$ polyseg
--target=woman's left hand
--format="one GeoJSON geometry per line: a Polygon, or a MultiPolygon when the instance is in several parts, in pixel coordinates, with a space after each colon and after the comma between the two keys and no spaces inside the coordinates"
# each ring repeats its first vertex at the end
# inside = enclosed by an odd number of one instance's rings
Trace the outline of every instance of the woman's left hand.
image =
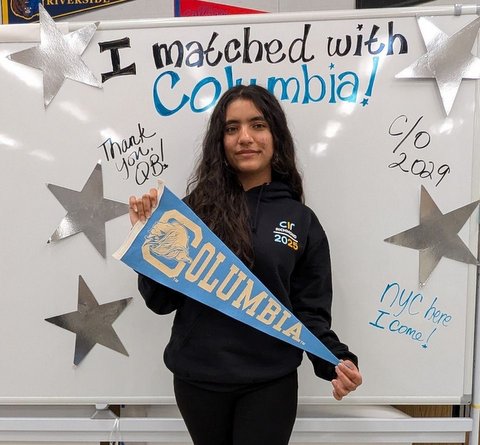
{"type": "Polygon", "coordinates": [[[333,391],[333,395],[336,400],[340,400],[358,387],[362,384],[362,377],[360,372],[357,367],[353,362],[346,360],[337,365],[335,369],[338,378],[332,380],[333,391]]]}

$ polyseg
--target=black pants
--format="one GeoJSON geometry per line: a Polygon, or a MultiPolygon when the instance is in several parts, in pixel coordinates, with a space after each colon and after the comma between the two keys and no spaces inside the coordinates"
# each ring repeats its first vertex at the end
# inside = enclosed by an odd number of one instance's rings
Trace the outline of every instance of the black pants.
{"type": "Polygon", "coordinates": [[[177,403],[193,441],[195,445],[287,445],[290,437],[296,416],[298,385],[296,372],[285,377],[264,383],[253,385],[232,391],[214,391],[202,388],[174,377],[174,386],[177,403]]]}

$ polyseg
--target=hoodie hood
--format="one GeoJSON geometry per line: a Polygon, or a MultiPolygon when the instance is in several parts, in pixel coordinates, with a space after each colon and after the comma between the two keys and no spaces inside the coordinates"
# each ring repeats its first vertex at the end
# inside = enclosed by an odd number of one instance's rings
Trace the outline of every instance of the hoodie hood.
{"type": "Polygon", "coordinates": [[[290,187],[282,182],[278,181],[273,181],[252,188],[246,192],[247,196],[248,207],[250,210],[250,228],[253,234],[257,232],[258,220],[260,213],[260,206],[263,201],[265,203],[277,200],[293,199],[293,193],[290,187]]]}
{"type": "Polygon", "coordinates": [[[293,192],[289,185],[286,184],[279,181],[274,181],[255,187],[246,192],[247,200],[250,211],[250,224],[252,233],[256,233],[257,229],[259,216],[261,211],[261,203],[265,203],[278,200],[285,200],[294,199],[293,192]]]}
{"type": "Polygon", "coordinates": [[[278,181],[274,181],[255,187],[251,189],[246,192],[248,199],[255,199],[267,202],[268,201],[279,199],[295,199],[294,192],[288,184],[278,181]]]}

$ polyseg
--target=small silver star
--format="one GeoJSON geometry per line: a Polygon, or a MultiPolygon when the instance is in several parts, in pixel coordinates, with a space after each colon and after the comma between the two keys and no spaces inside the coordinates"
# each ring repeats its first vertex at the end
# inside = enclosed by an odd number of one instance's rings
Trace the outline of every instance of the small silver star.
{"type": "Polygon", "coordinates": [[[77,311],[45,319],[45,320],[62,328],[70,331],[76,334],[75,350],[74,357],[74,364],[78,366],[84,358],[97,343],[127,356],[128,353],[112,326],[113,323],[124,310],[133,298],[131,297],[99,305],[93,294],[81,276],[79,276],[77,311]]]}
{"type": "Polygon", "coordinates": [[[112,219],[125,214],[129,211],[128,204],[122,203],[115,201],[103,198],[103,182],[101,165],[99,162],[95,167],[89,178],[80,192],[52,184],[47,184],[47,186],[57,199],[68,212],[47,242],[58,241],[81,232],[83,232],[101,255],[106,258],[106,250],[105,222],[112,219]]]}
{"type": "Polygon", "coordinates": [[[442,100],[446,115],[450,113],[460,85],[463,78],[472,79],[480,79],[480,58],[473,55],[471,51],[480,27],[480,17],[474,20],[452,36],[448,36],[425,17],[419,17],[418,24],[428,51],[408,67],[397,74],[395,78],[435,78],[442,100]]]}
{"type": "Polygon", "coordinates": [[[66,77],[67,78],[100,88],[102,87],[101,83],[84,63],[81,57],[97,29],[98,23],[92,24],[65,35],[61,33],[50,16],[41,3],[39,5],[40,21],[40,35],[41,41],[40,45],[9,55],[8,58],[14,61],[43,71],[44,99],[45,108],[51,102],[61,87],[66,77]]]}
{"type": "Polygon", "coordinates": [[[442,257],[469,264],[478,264],[476,259],[458,235],[460,230],[477,207],[480,201],[476,201],[445,214],[441,212],[423,185],[421,189],[420,214],[420,224],[412,228],[388,238],[383,241],[401,246],[419,250],[419,274],[420,286],[424,285],[442,257]]]}

